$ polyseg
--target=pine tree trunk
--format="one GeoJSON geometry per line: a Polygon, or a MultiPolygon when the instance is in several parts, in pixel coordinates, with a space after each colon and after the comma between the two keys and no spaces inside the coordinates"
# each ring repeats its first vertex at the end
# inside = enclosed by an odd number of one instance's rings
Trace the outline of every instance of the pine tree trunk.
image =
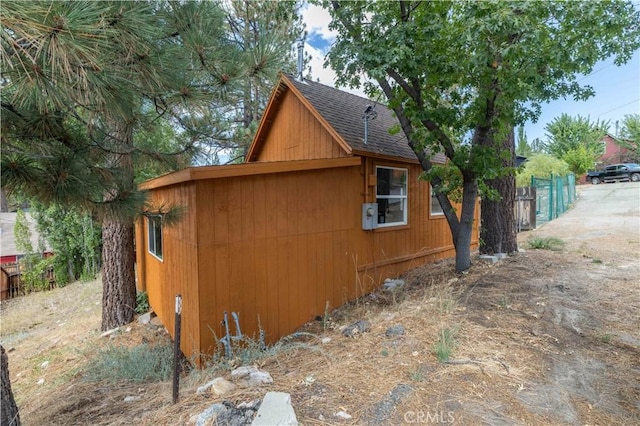
{"type": "Polygon", "coordinates": [[[103,270],[102,274],[103,288],[102,315],[102,331],[106,331],[131,322],[135,316],[136,294],[134,264],[134,226],[130,223],[122,223],[105,219],[102,226],[103,248],[103,270]]]}
{"type": "Polygon", "coordinates": [[[18,408],[15,402],[11,387],[8,363],[8,357],[3,346],[0,345],[1,360],[0,373],[1,378],[0,415],[0,425],[15,426],[20,426],[20,420],[18,408]]]}
{"type": "Polygon", "coordinates": [[[5,195],[4,190],[0,189],[0,212],[8,212],[8,201],[5,195]]]}
{"type": "MultiPolygon", "coordinates": [[[[102,308],[102,331],[106,331],[131,322],[134,318],[136,302],[134,237],[133,219],[126,219],[127,215],[118,210],[106,213],[103,219],[102,228],[102,268],[103,293],[102,308]]],[[[111,201],[119,195],[135,191],[133,162],[130,152],[133,146],[133,127],[131,122],[126,122],[121,119],[111,119],[111,128],[114,139],[113,143],[115,148],[110,161],[118,181],[105,197],[105,201],[111,201]]]]}
{"type": "MultiPolygon", "coordinates": [[[[483,198],[481,208],[480,254],[513,253],[518,251],[515,217],[515,176],[511,173],[501,177],[487,181],[488,186],[496,190],[500,194],[500,199],[492,200],[483,198]]],[[[498,148],[510,152],[509,158],[503,160],[503,167],[515,168],[515,153],[514,134],[513,129],[498,148]]]]}

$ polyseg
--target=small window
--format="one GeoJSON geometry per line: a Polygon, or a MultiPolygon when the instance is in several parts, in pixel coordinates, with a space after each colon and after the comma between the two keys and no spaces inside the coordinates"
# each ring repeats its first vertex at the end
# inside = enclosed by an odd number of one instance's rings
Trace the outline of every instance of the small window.
{"type": "Polygon", "coordinates": [[[387,167],[376,167],[377,184],[376,191],[376,201],[378,204],[378,221],[379,227],[401,225],[407,224],[407,192],[408,170],[404,169],[387,167]]]}
{"type": "Polygon", "coordinates": [[[163,253],[162,230],[161,217],[159,216],[147,217],[148,229],[148,251],[157,258],[161,260],[163,259],[163,253]]]}
{"type": "Polygon", "coordinates": [[[431,186],[429,184],[430,192],[431,203],[430,208],[430,215],[433,216],[440,216],[444,215],[444,213],[441,205],[437,197],[435,192],[431,186]]]}

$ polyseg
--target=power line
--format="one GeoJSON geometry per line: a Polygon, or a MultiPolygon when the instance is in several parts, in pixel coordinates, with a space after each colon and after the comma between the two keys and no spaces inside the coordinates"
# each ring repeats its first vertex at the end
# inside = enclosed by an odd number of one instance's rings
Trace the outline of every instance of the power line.
{"type": "Polygon", "coordinates": [[[579,82],[594,75],[595,74],[615,64],[612,62],[608,64],[595,71],[594,71],[587,75],[583,77],[576,81],[577,82],[579,82]]]}
{"type": "Polygon", "coordinates": [[[627,103],[612,109],[598,115],[597,117],[599,117],[603,115],[617,110],[625,107],[626,106],[633,104],[635,102],[636,102],[640,101],[640,98],[636,98],[636,99],[627,103]]]}

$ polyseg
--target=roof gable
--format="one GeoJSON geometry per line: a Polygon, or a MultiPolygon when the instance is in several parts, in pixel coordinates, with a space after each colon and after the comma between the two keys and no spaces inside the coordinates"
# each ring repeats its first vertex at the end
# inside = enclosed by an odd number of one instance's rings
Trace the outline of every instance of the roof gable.
{"type": "MultiPolygon", "coordinates": [[[[333,136],[337,142],[346,153],[384,157],[398,158],[413,162],[417,161],[416,155],[410,147],[405,136],[401,131],[391,136],[389,129],[399,124],[393,111],[383,105],[359,96],[308,80],[300,81],[282,73],[280,79],[275,88],[246,159],[248,161],[256,161],[260,151],[267,141],[269,128],[278,112],[279,102],[284,91],[290,91],[302,102],[333,136]],[[369,107],[374,107],[376,117],[368,121],[368,136],[366,144],[364,138],[364,112],[369,107]]],[[[438,162],[444,162],[444,157],[433,159],[438,162]]]]}

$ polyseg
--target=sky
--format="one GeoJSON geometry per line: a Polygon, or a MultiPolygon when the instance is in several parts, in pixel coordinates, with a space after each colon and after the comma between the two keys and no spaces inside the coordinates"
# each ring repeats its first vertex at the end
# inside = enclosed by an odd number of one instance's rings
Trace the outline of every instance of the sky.
{"type": "MultiPolygon", "coordinates": [[[[542,112],[536,123],[529,122],[524,126],[528,142],[538,138],[545,140],[545,126],[564,113],[574,117],[579,116],[588,117],[591,122],[598,121],[610,121],[609,133],[616,135],[616,120],[620,125],[624,116],[630,114],[640,114],[640,50],[635,52],[631,60],[624,65],[619,67],[613,64],[613,58],[597,63],[590,74],[578,77],[581,85],[590,85],[597,94],[585,101],[575,101],[571,99],[561,99],[542,105],[542,112]]],[[[337,34],[327,29],[331,19],[328,12],[317,6],[308,5],[303,9],[302,16],[308,32],[304,50],[313,57],[310,63],[312,79],[335,88],[335,71],[323,67],[324,58],[337,34]]],[[[364,96],[362,92],[341,88],[341,90],[349,91],[364,96]]]]}

